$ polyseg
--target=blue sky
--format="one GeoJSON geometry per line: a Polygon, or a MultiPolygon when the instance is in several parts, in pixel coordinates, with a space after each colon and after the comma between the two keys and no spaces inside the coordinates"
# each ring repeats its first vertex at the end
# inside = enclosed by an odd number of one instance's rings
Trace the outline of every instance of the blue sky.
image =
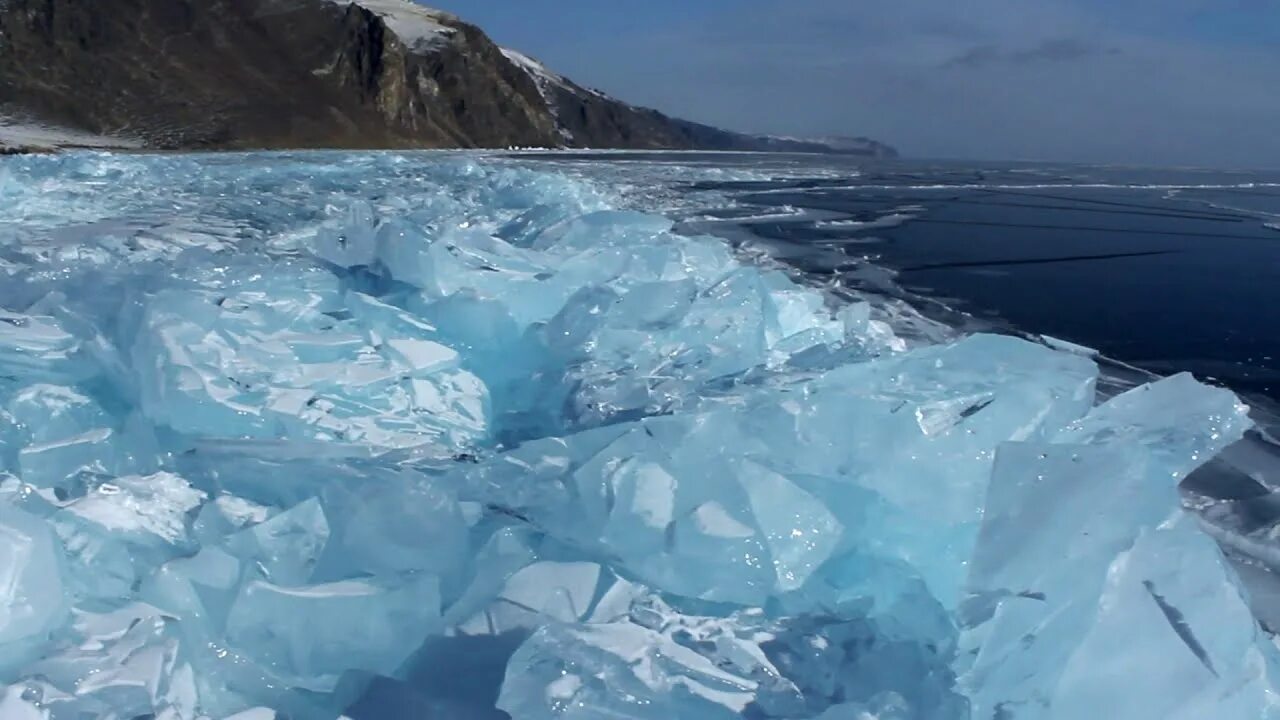
{"type": "Polygon", "coordinates": [[[693,119],[747,131],[805,135],[864,134],[889,142],[914,156],[1280,167],[1280,0],[652,0],[630,3],[605,0],[438,0],[432,3],[484,27],[497,41],[529,53],[576,80],[634,102],[693,119]]]}

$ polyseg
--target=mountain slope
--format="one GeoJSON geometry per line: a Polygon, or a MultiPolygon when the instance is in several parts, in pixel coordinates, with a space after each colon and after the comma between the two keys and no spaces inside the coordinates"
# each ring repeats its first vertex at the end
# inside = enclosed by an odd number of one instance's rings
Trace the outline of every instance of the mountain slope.
{"type": "Polygon", "coordinates": [[[503,49],[504,55],[533,78],[556,121],[559,132],[568,145],[577,147],[658,148],[677,148],[715,150],[756,150],[806,152],[835,152],[861,155],[896,156],[896,151],[888,146],[868,139],[861,147],[846,143],[838,146],[827,141],[754,135],[728,131],[706,125],[669,117],[655,110],[633,106],[596,90],[584,88],[526,55],[510,49],[503,49]]]}
{"type": "Polygon", "coordinates": [[[399,0],[0,0],[0,114],[17,115],[79,131],[127,137],[154,148],[239,148],[558,147],[828,150],[824,144],[752,137],[674,119],[583,88],[519,53],[499,48],[480,29],[453,16],[399,0]]]}

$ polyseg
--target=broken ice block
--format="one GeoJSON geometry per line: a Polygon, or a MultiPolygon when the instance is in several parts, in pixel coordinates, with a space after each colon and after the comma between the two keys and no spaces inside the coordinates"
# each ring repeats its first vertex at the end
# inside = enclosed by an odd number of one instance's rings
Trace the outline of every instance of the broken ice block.
{"type": "Polygon", "coordinates": [[[310,243],[310,249],[317,257],[344,268],[373,265],[378,255],[378,230],[373,208],[365,202],[354,202],[347,210],[343,217],[320,229],[310,243]]]}
{"type": "MultiPolygon", "coordinates": [[[[974,543],[996,448],[1003,442],[1049,436],[1084,414],[1092,403],[1097,368],[1088,359],[1065,355],[1018,339],[995,336],[974,336],[950,345],[927,348],[867,363],[841,367],[779,396],[763,392],[744,415],[741,434],[764,443],[760,460],[784,475],[807,476],[839,480],[825,487],[834,490],[846,482],[883,499],[896,519],[883,525],[872,515],[869,535],[856,538],[916,566],[945,605],[955,607],[963,580],[963,566],[974,543]]],[[[833,509],[834,498],[824,498],[833,509]]]]}
{"type": "Polygon", "coordinates": [[[1130,551],[1112,562],[1097,608],[1098,615],[1065,666],[1047,703],[1051,720],[1068,720],[1105,714],[1137,720],[1196,720],[1209,717],[1266,719],[1280,717],[1276,698],[1280,688],[1280,651],[1252,619],[1237,577],[1212,539],[1198,529],[1194,518],[1180,517],[1139,537],[1130,551]]]}
{"type": "Polygon", "coordinates": [[[1233,394],[1176,376],[1116,397],[1044,442],[1008,444],[1000,449],[990,490],[987,512],[971,569],[964,619],[971,627],[963,642],[974,654],[964,680],[978,713],[1003,712],[1014,720],[1070,720],[1087,711],[1150,719],[1168,717],[1174,706],[1160,706],[1153,698],[1190,697],[1220,692],[1218,671],[1194,671],[1202,655],[1200,635],[1237,639],[1228,683],[1254,678],[1266,689],[1275,649],[1258,641],[1254,619],[1231,611],[1241,603],[1235,582],[1212,543],[1176,517],[1181,513],[1176,488],[1179,480],[1239,437],[1251,423],[1233,394]],[[1136,658],[1148,651],[1162,655],[1160,681],[1169,684],[1159,690],[1127,681],[1117,685],[1095,667],[1105,659],[1136,658]],[[1215,591],[1179,596],[1205,608],[1194,627],[1157,587],[1158,578],[1173,591],[1180,586],[1171,573],[1215,591]],[[1106,643],[1102,636],[1124,637],[1125,650],[1091,651],[1087,644],[1106,643]],[[1121,636],[1101,627],[1108,617],[1125,627],[1121,636]],[[1192,660],[1169,649],[1181,636],[1192,660]],[[1209,628],[1203,617],[1223,617],[1222,626],[1209,628]],[[1170,531],[1156,529],[1172,517],[1170,531]],[[1239,666],[1240,657],[1256,658],[1239,666]]]}
{"type": "Polygon", "coordinates": [[[545,561],[529,565],[515,572],[508,578],[489,607],[459,625],[459,632],[468,635],[498,635],[522,630],[528,632],[548,623],[605,622],[627,613],[636,588],[597,563],[545,561]]]}
{"type": "Polygon", "coordinates": [[[161,564],[193,547],[194,541],[190,533],[191,516],[204,500],[204,493],[194,488],[184,479],[171,473],[159,473],[147,477],[133,476],[99,482],[84,495],[69,503],[52,517],[52,523],[66,548],[73,574],[69,590],[82,599],[93,599],[114,603],[127,599],[136,589],[137,584],[161,564]]]}
{"type": "Polygon", "coordinates": [[[66,620],[68,607],[64,584],[65,566],[61,545],[52,530],[43,520],[4,503],[0,503],[0,673],[8,677],[23,664],[37,657],[40,646],[66,620]]]}
{"type": "Polygon", "coordinates": [[[429,327],[355,292],[346,296],[359,308],[345,320],[341,310],[344,296],[335,288],[309,288],[310,277],[304,273],[300,278],[281,277],[280,296],[271,298],[256,290],[159,296],[149,302],[134,354],[134,365],[141,372],[142,406],[149,418],[191,436],[238,438],[285,438],[351,442],[384,449],[429,445],[461,445],[479,441],[487,435],[488,391],[477,377],[459,368],[458,352],[432,339],[429,327]]]}
{"type": "Polygon", "coordinates": [[[104,614],[79,613],[72,629],[80,643],[40,660],[31,667],[32,674],[65,694],[55,696],[46,692],[41,704],[56,717],[81,717],[138,716],[166,710],[175,718],[194,716],[196,697],[190,667],[178,664],[179,644],[174,627],[175,621],[154,608],[138,603],[104,614]]]}
{"type": "Polygon", "coordinates": [[[95,374],[92,363],[81,351],[81,343],[75,336],[68,332],[55,317],[19,314],[0,308],[0,375],[16,376],[28,381],[60,383],[82,380],[95,374]]]}
{"type": "Polygon", "coordinates": [[[467,564],[470,549],[468,529],[456,498],[443,484],[409,472],[390,475],[389,482],[364,486],[330,515],[333,525],[332,551],[323,569],[327,577],[340,578],[368,574],[395,574],[412,571],[422,571],[448,577],[467,564]]]}
{"type": "Polygon", "coordinates": [[[48,442],[28,445],[19,451],[19,468],[24,481],[40,487],[57,487],[75,483],[76,476],[82,473],[93,475],[112,475],[119,470],[120,463],[115,452],[115,432],[110,428],[95,428],[76,435],[61,438],[48,442]]]}
{"type": "Polygon", "coordinates": [[[286,586],[295,586],[307,584],[329,537],[329,526],[320,501],[313,498],[284,512],[232,535],[225,540],[224,547],[243,561],[256,565],[271,582],[286,586]]]}
{"type": "Polygon", "coordinates": [[[603,243],[642,245],[671,230],[673,223],[665,218],[632,211],[605,210],[579,216],[542,234],[534,243],[534,249],[563,251],[587,249],[603,243]]]}
{"type": "Polygon", "coordinates": [[[393,674],[432,632],[439,630],[440,606],[438,580],[429,574],[392,581],[349,580],[315,586],[283,587],[259,580],[246,583],[232,606],[227,622],[227,642],[267,668],[287,685],[319,692],[333,692],[343,672],[358,670],[379,674],[393,674]]]}
{"type": "Polygon", "coordinates": [[[838,704],[874,703],[891,694],[900,697],[908,716],[956,720],[967,717],[967,702],[951,689],[953,681],[945,650],[884,635],[878,626],[864,618],[818,616],[771,619],[756,609],[718,617],[684,616],[659,600],[644,597],[633,605],[630,617],[604,623],[550,624],[533,635],[511,658],[498,706],[520,719],[617,717],[641,720],[677,717],[814,719],[838,704]]]}
{"type": "Polygon", "coordinates": [[[29,443],[46,443],[80,434],[91,428],[109,427],[115,424],[94,399],[70,387],[44,384],[37,384],[25,388],[16,394],[8,404],[8,411],[29,443]]]}
{"type": "Polygon", "coordinates": [[[634,720],[665,720],[681,717],[729,720],[740,718],[752,700],[757,683],[718,668],[712,660],[682,646],[656,632],[631,624],[592,626],[549,625],[540,630],[512,657],[497,707],[522,720],[584,720],[606,717],[634,720]]]}

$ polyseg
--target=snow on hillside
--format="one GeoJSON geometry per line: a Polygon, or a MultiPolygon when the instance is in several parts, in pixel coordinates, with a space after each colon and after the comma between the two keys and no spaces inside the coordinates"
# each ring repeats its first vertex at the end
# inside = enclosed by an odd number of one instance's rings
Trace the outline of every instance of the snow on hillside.
{"type": "Polygon", "coordinates": [[[126,149],[142,148],[142,142],[131,138],[103,136],[76,130],[29,122],[0,116],[0,149],[14,149],[44,151],[65,148],[126,149]]]}
{"type": "Polygon", "coordinates": [[[584,91],[598,97],[615,102],[622,102],[605,93],[595,89],[582,87],[553,71],[540,62],[520,52],[507,48],[502,48],[502,52],[506,58],[531,75],[541,88],[553,85],[569,89],[575,92],[584,91]]]}
{"type": "Polygon", "coordinates": [[[524,54],[509,48],[502,48],[502,52],[505,57],[539,81],[540,86],[544,83],[563,86],[567,84],[564,77],[552,71],[543,64],[524,54]]]}
{"type": "Polygon", "coordinates": [[[408,0],[329,0],[342,5],[356,4],[381,17],[389,29],[408,47],[413,50],[424,50],[446,39],[457,30],[443,23],[455,19],[450,14],[423,6],[408,0]]]}
{"type": "MultiPolygon", "coordinates": [[[[526,72],[534,80],[550,111],[559,124],[557,103],[552,92],[554,88],[564,89],[576,94],[587,93],[610,102],[626,105],[627,104],[598,90],[582,87],[553,71],[540,62],[518,51],[508,48],[501,48],[503,55],[511,62],[526,72]]],[[[560,125],[559,132],[566,141],[573,141],[573,134],[566,128],[560,125]]]]}
{"type": "Polygon", "coordinates": [[[503,55],[511,62],[526,72],[533,79],[549,110],[556,120],[559,133],[566,142],[573,141],[573,135],[560,121],[558,113],[558,107],[551,89],[556,87],[565,88],[570,88],[568,81],[562,76],[552,71],[543,64],[524,54],[508,48],[501,48],[503,55]]]}

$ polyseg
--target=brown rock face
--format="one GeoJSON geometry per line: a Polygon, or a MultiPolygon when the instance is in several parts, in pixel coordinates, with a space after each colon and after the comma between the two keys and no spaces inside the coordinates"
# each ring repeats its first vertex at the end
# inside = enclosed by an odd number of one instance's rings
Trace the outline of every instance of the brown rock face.
{"type": "Polygon", "coordinates": [[[462,147],[554,144],[557,139],[553,122],[530,78],[501,59],[500,50],[477,29],[462,23],[431,53],[412,53],[378,16],[358,5],[342,5],[324,0],[10,0],[0,8],[0,106],[16,107],[40,119],[94,132],[132,134],[157,147],[462,147]]]}
{"type": "Polygon", "coordinates": [[[443,13],[428,12],[403,0],[0,0],[0,115],[11,114],[80,131],[137,138],[150,147],[168,149],[488,147],[553,147],[786,150],[825,151],[825,145],[760,138],[681,121],[586,90],[527,59],[515,63],[479,29],[443,13]],[[425,40],[412,34],[415,12],[436,30],[425,40]]]}

